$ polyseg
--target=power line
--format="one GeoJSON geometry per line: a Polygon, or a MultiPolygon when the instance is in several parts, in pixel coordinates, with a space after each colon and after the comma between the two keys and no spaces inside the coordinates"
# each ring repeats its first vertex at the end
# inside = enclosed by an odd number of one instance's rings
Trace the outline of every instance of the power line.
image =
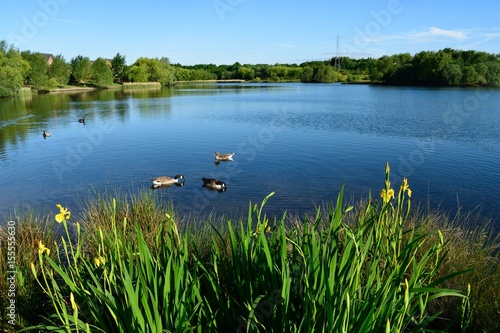
{"type": "Polygon", "coordinates": [[[340,58],[340,46],[339,35],[337,35],[336,55],[335,59],[334,68],[334,69],[338,71],[339,71],[341,67],[340,58]]]}

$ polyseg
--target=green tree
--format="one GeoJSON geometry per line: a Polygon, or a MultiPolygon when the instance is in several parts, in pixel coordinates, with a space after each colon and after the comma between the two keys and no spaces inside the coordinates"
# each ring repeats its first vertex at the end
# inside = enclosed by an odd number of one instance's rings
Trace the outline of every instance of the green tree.
{"type": "Polygon", "coordinates": [[[126,68],[127,70],[126,61],[126,57],[122,55],[118,52],[113,59],[111,61],[111,69],[113,73],[114,78],[114,82],[122,82],[122,81],[126,76],[126,68]]]}
{"type": "Polygon", "coordinates": [[[192,70],[180,67],[174,66],[175,70],[174,74],[175,74],[177,82],[178,81],[187,81],[191,80],[189,75],[192,71],[192,70]]]}
{"type": "Polygon", "coordinates": [[[113,82],[114,76],[111,68],[107,61],[103,58],[97,58],[93,63],[91,67],[91,71],[92,75],[91,79],[91,83],[97,86],[110,86],[113,82]]]}
{"type": "Polygon", "coordinates": [[[486,63],[488,69],[485,75],[486,83],[487,85],[492,86],[500,86],[500,61],[490,61],[486,63]]]}
{"type": "Polygon", "coordinates": [[[240,78],[246,80],[253,80],[255,77],[255,72],[252,68],[245,66],[240,66],[236,72],[236,75],[240,78]]]}
{"type": "Polygon", "coordinates": [[[478,85],[481,79],[480,80],[480,75],[478,74],[473,66],[465,66],[463,69],[462,84],[466,86],[473,86],[478,85]]]}
{"type": "Polygon", "coordinates": [[[487,71],[488,73],[488,68],[487,64],[483,62],[478,62],[480,63],[475,63],[474,66],[473,66],[476,71],[478,75],[478,84],[481,85],[485,85],[487,81],[486,79],[487,71]]]}
{"type": "Polygon", "coordinates": [[[30,71],[30,66],[28,62],[22,58],[21,54],[12,46],[8,46],[6,42],[2,40],[0,43],[0,97],[6,97],[13,96],[22,88],[25,76],[30,71]]]}
{"type": "MultiPolygon", "coordinates": [[[[365,81],[368,77],[373,81],[389,84],[420,85],[443,85],[447,86],[466,85],[483,85],[496,86],[500,85],[500,54],[489,54],[484,52],[452,50],[450,47],[436,52],[422,51],[413,56],[408,53],[404,53],[381,57],[377,59],[368,58],[364,59],[353,59],[343,56],[341,60],[342,67],[340,71],[334,71],[333,66],[335,58],[329,60],[304,62],[299,65],[293,64],[276,64],[272,65],[262,64],[247,64],[243,65],[237,62],[231,65],[200,64],[191,66],[174,65],[175,77],[179,80],[204,80],[213,78],[224,79],[240,78],[250,80],[288,81],[317,82],[331,82],[348,80],[354,82],[361,80],[365,81]]],[[[136,81],[139,73],[149,80],[153,77],[148,71],[142,72],[137,68],[133,76],[136,81]]]]}
{"type": "Polygon", "coordinates": [[[276,64],[271,66],[268,68],[269,78],[271,81],[285,81],[288,73],[288,69],[285,65],[276,64]]]}
{"type": "Polygon", "coordinates": [[[385,82],[390,84],[411,85],[415,84],[416,78],[415,79],[414,67],[409,63],[405,63],[394,71],[390,76],[385,79],[385,82]]]}
{"type": "Polygon", "coordinates": [[[222,65],[218,66],[215,72],[215,74],[217,74],[218,79],[224,79],[226,74],[228,71],[228,65],[222,65]]]}
{"type": "Polygon", "coordinates": [[[375,81],[382,81],[387,83],[396,84],[411,84],[415,79],[413,74],[412,67],[408,66],[408,65],[411,60],[411,55],[408,53],[403,53],[390,56],[383,56],[377,61],[376,72],[378,76],[375,81]],[[409,78],[405,76],[411,74],[409,78]]]}
{"type": "Polygon", "coordinates": [[[453,63],[452,55],[451,53],[440,50],[435,55],[433,66],[434,73],[435,73],[439,76],[440,73],[449,65],[453,63]]]}
{"type": "Polygon", "coordinates": [[[475,55],[475,51],[469,50],[465,51],[457,51],[459,52],[463,63],[462,66],[470,66],[473,62],[475,55]]]}
{"type": "Polygon", "coordinates": [[[480,64],[485,63],[491,60],[492,56],[492,55],[486,52],[473,51],[472,58],[472,64],[480,64]]]}
{"type": "Polygon", "coordinates": [[[300,67],[295,66],[293,67],[289,67],[287,72],[286,79],[290,81],[299,81],[301,77],[302,72],[302,68],[300,67]]]}
{"type": "Polygon", "coordinates": [[[147,58],[138,58],[134,64],[130,66],[129,70],[128,71],[128,79],[132,82],[148,82],[149,80],[149,74],[150,72],[149,67],[147,64],[147,58]]]}
{"type": "Polygon", "coordinates": [[[146,64],[146,65],[148,69],[148,81],[154,82],[158,82],[162,83],[163,80],[165,80],[166,73],[164,71],[164,64],[160,62],[157,58],[153,58],[155,59],[147,59],[146,64]]]}
{"type": "Polygon", "coordinates": [[[459,86],[462,80],[462,71],[459,65],[454,63],[451,63],[444,67],[441,74],[442,78],[442,82],[446,85],[453,86],[459,86]]]}
{"type": "Polygon", "coordinates": [[[174,84],[176,79],[174,73],[175,72],[173,68],[170,64],[170,62],[168,58],[167,57],[163,57],[156,61],[159,61],[157,75],[156,79],[163,85],[172,85],[174,84]]]}
{"type": "Polygon", "coordinates": [[[256,64],[258,65],[254,65],[253,67],[255,74],[255,78],[259,80],[267,80],[269,77],[269,65],[265,64],[256,64]]]}
{"type": "Polygon", "coordinates": [[[317,68],[316,69],[314,75],[314,80],[315,82],[324,83],[329,83],[338,81],[338,77],[332,66],[328,65],[322,65],[317,68]]]}
{"type": "Polygon", "coordinates": [[[227,70],[233,72],[239,71],[237,70],[242,66],[239,62],[235,62],[235,63],[229,66],[228,66],[227,70]]]}
{"type": "Polygon", "coordinates": [[[200,80],[217,80],[217,75],[208,71],[204,69],[200,69],[196,70],[193,70],[195,79],[200,80]]]}
{"type": "Polygon", "coordinates": [[[302,68],[302,72],[300,78],[301,82],[313,82],[314,70],[311,66],[305,66],[302,68]]]}
{"type": "Polygon", "coordinates": [[[159,82],[163,85],[172,85],[175,81],[175,68],[170,66],[168,58],[154,59],[149,58],[141,57],[129,68],[128,76],[130,81],[135,82],[159,82]]]}
{"type": "Polygon", "coordinates": [[[37,90],[43,89],[48,87],[49,83],[48,66],[46,58],[38,53],[32,53],[29,51],[22,51],[21,54],[23,59],[27,61],[30,65],[30,69],[25,77],[25,84],[28,85],[37,90]]]}
{"type": "Polygon", "coordinates": [[[394,64],[394,59],[388,56],[382,56],[377,60],[376,65],[371,68],[370,73],[370,79],[373,81],[377,82],[382,81],[390,77],[390,73],[391,74],[395,71],[394,64]]]}
{"type": "Polygon", "coordinates": [[[435,70],[435,52],[427,51],[423,51],[418,53],[413,57],[412,62],[414,69],[416,81],[415,84],[426,84],[435,83],[437,78],[435,70]]]}
{"type": "Polygon", "coordinates": [[[68,84],[71,71],[71,66],[67,63],[62,55],[56,55],[53,59],[53,63],[49,66],[48,73],[49,79],[54,81],[56,85],[64,85],[68,84]]]}
{"type": "Polygon", "coordinates": [[[448,48],[435,52],[422,51],[418,53],[412,58],[407,54],[392,56],[391,57],[385,56],[378,59],[376,65],[371,71],[371,79],[391,84],[443,85],[456,86],[460,85],[467,86],[498,86],[500,83],[499,73],[500,69],[500,62],[498,56],[484,52],[468,51],[459,51],[448,48]],[[390,67],[391,63],[395,66],[396,70],[392,71],[390,67]]]}
{"type": "Polygon", "coordinates": [[[92,77],[92,66],[89,58],[78,55],[77,57],[73,58],[70,63],[72,68],[72,77],[75,83],[84,84],[84,85],[90,81],[92,77]]]}

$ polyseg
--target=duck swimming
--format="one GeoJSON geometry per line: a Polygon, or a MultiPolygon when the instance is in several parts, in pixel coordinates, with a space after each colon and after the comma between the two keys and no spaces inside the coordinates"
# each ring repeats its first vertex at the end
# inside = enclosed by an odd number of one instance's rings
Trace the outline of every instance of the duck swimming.
{"type": "Polygon", "coordinates": [[[226,190],[227,189],[227,185],[223,181],[212,178],[202,178],[203,184],[204,182],[203,187],[204,187],[208,189],[221,191],[221,192],[226,190]]]}
{"type": "Polygon", "coordinates": [[[214,152],[214,153],[216,161],[231,161],[233,160],[232,156],[233,158],[234,153],[221,154],[217,151],[214,152]]]}
{"type": "Polygon", "coordinates": [[[43,133],[43,138],[46,139],[47,137],[51,137],[51,133],[44,130],[43,133]]]}
{"type": "Polygon", "coordinates": [[[85,126],[85,118],[82,118],[78,120],[80,122],[78,123],[83,123],[85,126]]]}
{"type": "Polygon", "coordinates": [[[177,174],[172,178],[167,176],[163,176],[157,177],[151,180],[152,183],[154,188],[162,186],[177,184],[181,184],[184,180],[184,176],[181,174],[177,174]]]}

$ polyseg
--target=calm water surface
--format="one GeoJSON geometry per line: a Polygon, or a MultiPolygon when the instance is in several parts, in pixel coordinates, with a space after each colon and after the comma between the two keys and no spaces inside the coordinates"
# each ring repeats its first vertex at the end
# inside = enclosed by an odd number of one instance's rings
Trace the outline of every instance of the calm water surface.
{"type": "Polygon", "coordinates": [[[220,214],[246,214],[249,201],[256,203],[272,191],[276,193],[267,203],[267,213],[280,214],[285,210],[298,213],[310,212],[317,206],[334,200],[344,182],[347,196],[353,200],[365,199],[370,189],[377,198],[384,182],[384,171],[386,160],[391,166],[393,185],[397,191],[402,177],[408,177],[415,201],[454,213],[459,208],[479,211],[498,222],[500,202],[500,91],[491,89],[457,89],[389,87],[364,85],[312,84],[216,84],[184,86],[168,89],[127,93],[113,90],[70,94],[55,94],[0,100],[0,211],[4,216],[24,206],[53,210],[58,202],[77,212],[80,200],[100,192],[150,190],[150,179],[162,175],[185,174],[185,186],[156,189],[153,194],[163,201],[172,201],[183,213],[204,214],[213,210],[220,214]],[[201,176],[223,179],[229,185],[226,192],[210,191],[202,187],[201,176]],[[234,161],[214,164],[215,150],[222,152],[235,152],[234,161]],[[53,135],[46,139],[42,137],[42,130],[49,130],[53,135]],[[85,117],[85,126],[77,121],[85,117]]]}

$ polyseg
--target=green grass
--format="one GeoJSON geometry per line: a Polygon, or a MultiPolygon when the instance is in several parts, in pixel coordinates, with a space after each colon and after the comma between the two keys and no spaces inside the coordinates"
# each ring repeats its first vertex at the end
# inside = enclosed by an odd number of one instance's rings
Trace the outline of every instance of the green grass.
{"type": "MultiPolygon", "coordinates": [[[[15,222],[15,247],[14,251],[15,255],[16,286],[15,295],[16,312],[17,318],[16,322],[18,327],[26,326],[39,321],[42,315],[46,315],[45,306],[49,299],[38,286],[34,277],[30,269],[30,264],[34,263],[39,270],[37,251],[39,240],[46,244],[53,244],[56,239],[56,232],[53,220],[46,217],[40,218],[29,212],[15,212],[16,218],[11,219],[15,222]]],[[[11,267],[8,267],[8,257],[9,251],[8,232],[7,225],[0,227],[0,329],[12,327],[8,324],[7,309],[9,297],[8,292],[9,284],[7,279],[10,275],[11,267]]]]}
{"type": "Polygon", "coordinates": [[[122,85],[123,90],[138,89],[161,88],[162,85],[158,82],[124,82],[122,85]]]}
{"type": "MultiPolygon", "coordinates": [[[[444,213],[411,209],[410,189],[404,182],[397,193],[392,189],[387,168],[383,196],[361,202],[354,207],[345,203],[342,189],[336,202],[318,209],[313,216],[266,216],[265,209],[266,200],[272,200],[272,192],[259,204],[249,204],[248,216],[237,221],[211,215],[202,221],[180,221],[172,205],[157,202],[150,192],[128,195],[117,193],[95,196],[84,203],[82,216],[76,217],[56,212],[61,224],[54,223],[54,215],[39,219],[32,214],[18,214],[17,263],[23,285],[17,293],[18,327],[46,331],[138,332],[262,332],[377,332],[424,331],[495,332],[500,328],[499,303],[500,278],[498,242],[487,229],[466,229],[465,224],[475,222],[473,215],[459,216],[451,220],[444,213]]],[[[0,276],[5,274],[5,246],[1,243],[0,276]]],[[[0,289],[4,293],[6,277],[1,276],[0,289]]],[[[5,298],[1,297],[0,311],[5,311],[5,298]]],[[[4,320],[1,327],[7,329],[11,326],[4,320]]]]}

